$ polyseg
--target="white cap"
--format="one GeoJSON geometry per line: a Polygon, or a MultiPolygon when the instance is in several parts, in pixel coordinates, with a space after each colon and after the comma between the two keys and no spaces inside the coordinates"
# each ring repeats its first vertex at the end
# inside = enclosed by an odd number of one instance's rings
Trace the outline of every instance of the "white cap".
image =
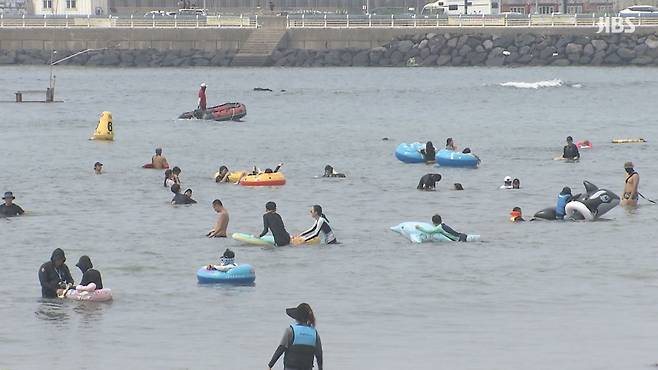
{"type": "Polygon", "coordinates": [[[201,83],[200,87],[206,87],[207,86],[205,82],[201,83]]]}
{"type": "Polygon", "coordinates": [[[507,176],[504,178],[504,182],[511,182],[512,180],[513,179],[509,176],[507,176]]]}

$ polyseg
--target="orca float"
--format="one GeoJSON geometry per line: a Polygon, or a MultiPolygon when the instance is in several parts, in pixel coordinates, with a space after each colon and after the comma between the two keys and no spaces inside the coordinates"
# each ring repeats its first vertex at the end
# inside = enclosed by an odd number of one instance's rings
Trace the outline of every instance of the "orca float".
{"type": "MultiPolygon", "coordinates": [[[[568,202],[565,208],[566,214],[565,218],[575,220],[579,220],[594,221],[621,203],[619,196],[611,191],[604,189],[600,189],[595,185],[590,182],[585,180],[583,183],[586,191],[586,193],[577,194],[573,196],[571,201],[568,202]]],[[[538,212],[534,215],[534,219],[551,220],[556,220],[556,212],[555,207],[549,207],[538,212]]]]}

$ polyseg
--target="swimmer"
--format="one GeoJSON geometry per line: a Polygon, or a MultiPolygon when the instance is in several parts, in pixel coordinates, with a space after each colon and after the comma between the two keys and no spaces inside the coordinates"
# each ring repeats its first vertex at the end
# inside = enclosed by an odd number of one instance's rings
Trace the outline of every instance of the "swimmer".
{"type": "Polygon", "coordinates": [[[514,207],[511,212],[510,214],[510,218],[511,222],[521,222],[525,221],[522,216],[522,211],[520,207],[514,207]]]}
{"type": "Polygon", "coordinates": [[[440,181],[442,177],[440,174],[436,173],[430,173],[423,175],[420,179],[417,188],[418,190],[431,191],[435,190],[436,184],[436,183],[440,181]]]}
{"type": "Polygon", "coordinates": [[[268,233],[268,231],[271,231],[274,238],[275,245],[280,247],[288,245],[290,242],[290,236],[285,227],[281,217],[276,211],[276,203],[271,201],[265,204],[266,212],[263,216],[263,230],[258,237],[260,238],[268,233]]]}
{"type": "Polygon", "coordinates": [[[53,252],[49,261],[41,265],[38,274],[43,298],[56,298],[64,293],[75,283],[66,264],[65,263],[66,259],[64,251],[57,247],[53,252]]]}
{"type": "Polygon", "coordinates": [[[420,150],[420,152],[423,156],[426,163],[433,162],[435,161],[436,154],[436,150],[431,141],[427,141],[425,148],[420,150]]]}
{"type": "Polygon", "coordinates": [[[185,190],[184,195],[189,198],[190,203],[198,203],[190,197],[192,197],[192,189],[189,188],[185,190]]]}
{"type": "Polygon", "coordinates": [[[315,221],[314,225],[309,229],[305,231],[297,236],[302,239],[302,242],[307,242],[323,234],[323,239],[326,244],[337,244],[337,241],[327,218],[323,213],[323,208],[319,205],[314,205],[310,210],[310,215],[315,221]]]}
{"type": "Polygon", "coordinates": [[[638,199],[639,189],[640,175],[634,169],[634,164],[631,162],[626,162],[624,165],[624,169],[626,173],[626,178],[624,186],[624,191],[622,196],[621,205],[624,206],[628,206],[632,207],[637,206],[639,198],[638,199]]]}
{"type": "Polygon", "coordinates": [[[180,185],[178,184],[174,184],[171,188],[171,192],[175,194],[173,200],[172,198],[171,204],[176,205],[189,204],[193,204],[197,202],[182,193],[180,193],[180,185]]]}
{"type": "Polygon", "coordinates": [[[446,144],[445,148],[446,150],[455,151],[457,150],[457,147],[454,142],[453,138],[449,138],[446,140],[446,144]]]}
{"type": "Polygon", "coordinates": [[[18,216],[24,214],[24,210],[18,205],[13,203],[15,197],[12,192],[8,191],[9,192],[5,192],[2,198],[5,204],[0,205],[0,216],[11,217],[18,216]]]}
{"type": "Polygon", "coordinates": [[[554,159],[559,160],[568,160],[575,161],[579,160],[580,156],[578,149],[578,147],[573,143],[573,139],[570,135],[566,139],[567,146],[566,144],[564,147],[562,156],[554,159]]]}
{"type": "Polygon", "coordinates": [[[512,189],[512,179],[510,176],[506,176],[504,179],[504,184],[500,186],[500,189],[512,189]]]}
{"type": "Polygon", "coordinates": [[[172,177],[175,184],[181,184],[180,177],[181,169],[177,166],[175,166],[172,170],[173,177],[172,177]]]}
{"type": "Polygon", "coordinates": [[[324,173],[323,177],[330,177],[345,178],[346,176],[345,174],[341,173],[337,173],[334,168],[330,165],[326,165],[324,169],[324,173]]]}
{"type": "Polygon", "coordinates": [[[102,174],[102,170],[103,164],[99,162],[96,162],[94,165],[94,171],[96,175],[102,174]]]}
{"type": "Polygon", "coordinates": [[[167,188],[171,188],[175,183],[172,170],[168,169],[167,169],[164,174],[164,182],[163,186],[167,188]]]}
{"type": "Polygon", "coordinates": [[[230,182],[229,181],[230,172],[227,166],[223,165],[219,167],[219,170],[216,177],[215,178],[216,183],[230,182]]]}
{"type": "Polygon", "coordinates": [[[306,303],[301,303],[296,307],[286,309],[286,314],[295,320],[294,324],[288,326],[285,331],[280,343],[268,364],[269,370],[272,370],[281,355],[284,355],[284,369],[312,370],[315,356],[319,370],[323,370],[323,355],[322,346],[319,334],[315,328],[316,321],[312,308],[306,303]]]}
{"type": "Polygon", "coordinates": [[[197,108],[202,112],[204,112],[207,108],[207,103],[206,90],[207,86],[205,82],[204,82],[200,84],[200,89],[198,93],[198,106],[197,108]]]}
{"type": "Polygon", "coordinates": [[[227,248],[221,257],[218,265],[213,265],[211,264],[206,267],[207,270],[216,270],[226,272],[238,266],[235,261],[235,256],[234,252],[227,248]]]}
{"type": "Polygon", "coordinates": [[[454,183],[453,186],[454,186],[454,190],[460,191],[464,190],[464,189],[461,183],[454,183]]]}
{"type": "Polygon", "coordinates": [[[517,178],[515,178],[512,182],[512,189],[520,189],[520,180],[517,178]]]}
{"type": "Polygon", "coordinates": [[[76,266],[80,269],[83,274],[80,284],[76,288],[76,290],[81,291],[92,291],[96,289],[103,289],[102,278],[100,272],[94,268],[89,256],[84,255],[80,257],[80,258],[76,266]],[[94,289],[90,289],[90,284],[94,284],[94,289]]]}
{"type": "Polygon", "coordinates": [[[205,235],[210,238],[217,237],[227,237],[227,228],[229,221],[229,214],[228,212],[219,199],[215,199],[212,204],[213,208],[219,215],[215,226],[205,235]]]}
{"type": "Polygon", "coordinates": [[[169,167],[169,165],[166,158],[162,155],[162,149],[160,148],[156,148],[155,150],[155,154],[152,158],[152,168],[157,169],[165,169],[169,167]]]}
{"type": "Polygon", "coordinates": [[[572,195],[570,187],[564,187],[558,195],[556,209],[556,219],[564,219],[566,212],[565,208],[567,203],[571,201],[572,195]]]}
{"type": "Polygon", "coordinates": [[[453,241],[457,241],[466,242],[467,235],[456,231],[444,223],[443,224],[441,215],[435,214],[432,218],[433,227],[429,229],[420,225],[416,225],[416,229],[422,232],[429,234],[440,234],[444,236],[453,241]]]}

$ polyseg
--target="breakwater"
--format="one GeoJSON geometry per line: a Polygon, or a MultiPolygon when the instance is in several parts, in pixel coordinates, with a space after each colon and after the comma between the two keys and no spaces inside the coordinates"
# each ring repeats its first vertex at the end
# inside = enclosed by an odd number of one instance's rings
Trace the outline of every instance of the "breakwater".
{"type": "MultiPolygon", "coordinates": [[[[612,66],[629,65],[658,66],[658,27],[638,27],[634,33],[611,34],[597,34],[595,28],[574,27],[546,28],[455,28],[446,27],[433,29],[291,29],[284,32],[265,65],[288,67],[359,66],[461,66],[608,65],[612,66]]],[[[240,66],[235,58],[254,30],[133,30],[127,31],[107,29],[84,31],[45,30],[14,32],[0,31],[0,65],[23,64],[48,64],[51,58],[50,49],[58,50],[56,58],[60,59],[85,48],[108,48],[96,52],[78,56],[63,63],[74,65],[131,67],[240,66]]]]}

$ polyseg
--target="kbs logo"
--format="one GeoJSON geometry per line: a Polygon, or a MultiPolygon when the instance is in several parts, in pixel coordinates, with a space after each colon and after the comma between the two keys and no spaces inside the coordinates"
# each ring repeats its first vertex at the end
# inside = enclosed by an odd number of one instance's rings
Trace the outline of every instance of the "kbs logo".
{"type": "Polygon", "coordinates": [[[634,33],[636,26],[632,23],[633,17],[600,17],[598,23],[597,22],[598,29],[597,33],[617,34],[624,33],[634,33]]]}

